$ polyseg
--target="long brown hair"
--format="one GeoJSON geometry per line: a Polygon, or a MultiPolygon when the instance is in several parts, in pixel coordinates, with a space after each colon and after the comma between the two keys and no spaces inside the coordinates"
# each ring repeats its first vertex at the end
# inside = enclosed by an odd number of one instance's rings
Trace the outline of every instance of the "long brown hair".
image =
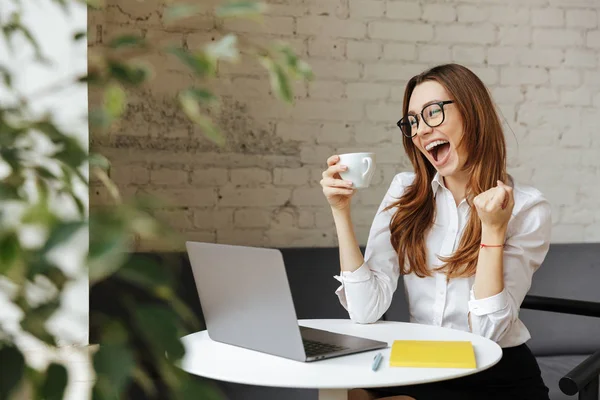
{"type": "MultiPolygon", "coordinates": [[[[468,156],[464,168],[470,178],[466,190],[466,200],[471,209],[470,217],[461,239],[458,249],[449,257],[438,257],[444,264],[435,271],[444,271],[447,275],[447,279],[471,276],[475,273],[481,237],[481,224],[472,200],[477,195],[495,186],[498,179],[506,183],[506,145],[501,125],[489,92],[481,80],[471,71],[465,67],[455,64],[447,64],[434,67],[410,79],[405,90],[403,104],[403,115],[407,115],[411,95],[416,86],[426,81],[436,81],[446,89],[463,119],[463,137],[459,145],[466,148],[468,156]]],[[[419,277],[431,276],[431,271],[427,268],[426,236],[433,224],[435,216],[435,202],[431,184],[436,172],[434,167],[413,143],[411,138],[403,137],[403,144],[406,152],[411,161],[416,175],[413,183],[407,187],[403,195],[387,209],[397,208],[390,222],[391,242],[398,255],[401,274],[415,273],[419,277]]]]}

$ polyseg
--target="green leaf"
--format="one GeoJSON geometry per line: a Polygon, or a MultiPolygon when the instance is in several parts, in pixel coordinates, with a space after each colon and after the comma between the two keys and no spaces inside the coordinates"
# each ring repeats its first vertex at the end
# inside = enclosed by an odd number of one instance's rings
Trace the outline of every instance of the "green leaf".
{"type": "Polygon", "coordinates": [[[128,251],[128,239],[125,221],[121,220],[113,211],[104,211],[100,212],[96,211],[90,215],[90,242],[87,260],[89,268],[89,279],[92,284],[104,279],[112,274],[122,266],[128,251]]]}
{"type": "Polygon", "coordinates": [[[198,5],[192,4],[175,4],[169,6],[164,13],[164,19],[166,23],[170,23],[177,20],[193,16],[198,13],[201,9],[198,5]]]}
{"type": "Polygon", "coordinates": [[[139,255],[132,255],[117,273],[116,275],[123,280],[134,284],[151,292],[156,290],[157,287],[165,286],[170,289],[172,284],[172,279],[169,275],[164,267],[160,265],[157,261],[150,257],[139,255]]]}
{"type": "Polygon", "coordinates": [[[287,43],[283,43],[276,46],[277,51],[281,53],[284,57],[284,60],[287,68],[293,72],[296,76],[301,77],[305,79],[311,80],[315,77],[309,64],[298,58],[298,57],[287,43]]]}
{"type": "Polygon", "coordinates": [[[171,309],[164,306],[152,305],[137,305],[135,310],[129,310],[135,315],[135,319],[141,333],[151,346],[157,356],[162,357],[166,352],[169,360],[176,361],[182,358],[185,353],[185,349],[179,338],[180,336],[179,325],[177,316],[171,309]]]}
{"type": "Polygon", "coordinates": [[[112,122],[112,118],[106,109],[102,108],[93,108],[89,113],[89,122],[92,127],[103,128],[108,128],[112,122]]]}
{"type": "Polygon", "coordinates": [[[196,400],[200,398],[203,400],[221,400],[225,398],[224,394],[219,390],[217,386],[206,381],[200,381],[191,376],[187,376],[177,392],[177,400],[196,400]]]}
{"type": "Polygon", "coordinates": [[[44,400],[63,400],[64,394],[68,381],[68,374],[66,368],[62,365],[55,363],[51,363],[46,372],[46,377],[42,387],[41,388],[41,395],[44,400]]]}
{"type": "Polygon", "coordinates": [[[87,208],[83,201],[73,192],[71,192],[72,198],[75,203],[76,206],[80,217],[84,218],[87,212],[87,208]]]}
{"type": "Polygon", "coordinates": [[[2,66],[0,66],[0,74],[2,77],[4,84],[9,88],[13,87],[12,86],[12,76],[9,70],[6,68],[2,66]]]}
{"type": "Polygon", "coordinates": [[[58,177],[52,172],[47,168],[40,166],[36,166],[34,169],[38,177],[43,178],[49,180],[58,180],[58,177]]]}
{"type": "Polygon", "coordinates": [[[28,310],[25,314],[25,316],[21,322],[21,327],[27,332],[42,341],[52,346],[56,346],[55,338],[46,330],[46,321],[57,311],[60,306],[60,299],[57,299],[28,310]]]}
{"type": "Polygon", "coordinates": [[[117,49],[127,47],[142,47],[142,48],[146,47],[146,42],[144,38],[138,35],[133,35],[130,34],[126,35],[122,35],[111,40],[108,45],[110,48],[117,49]]]}
{"type": "Polygon", "coordinates": [[[46,135],[54,144],[58,144],[63,143],[70,138],[62,132],[55,124],[48,120],[42,120],[32,125],[32,128],[38,130],[46,135]]]}
{"type": "Polygon", "coordinates": [[[293,94],[289,79],[284,69],[278,64],[268,57],[260,57],[259,62],[269,71],[270,83],[272,88],[278,98],[286,102],[291,103],[293,100],[293,94]]]}
{"type": "Polygon", "coordinates": [[[182,109],[189,119],[201,128],[205,136],[219,146],[223,146],[225,143],[225,139],[221,134],[219,130],[209,118],[201,114],[199,105],[195,96],[186,91],[182,91],[178,96],[182,109]]]}
{"type": "Polygon", "coordinates": [[[52,226],[47,240],[42,251],[45,254],[51,251],[56,247],[61,245],[69,241],[73,236],[76,233],[86,226],[86,221],[60,221],[52,226]]]}
{"type": "Polygon", "coordinates": [[[18,187],[11,185],[4,184],[0,182],[0,201],[4,201],[21,200],[22,196],[19,194],[18,187]]]}
{"type": "Polygon", "coordinates": [[[233,62],[237,62],[240,56],[239,51],[237,47],[237,36],[230,33],[225,36],[216,42],[209,44],[205,46],[207,56],[215,60],[225,60],[233,62]]]}
{"type": "Polygon", "coordinates": [[[201,330],[198,319],[185,303],[179,299],[173,289],[173,277],[169,274],[166,266],[169,260],[165,260],[160,262],[151,257],[140,255],[135,255],[126,261],[124,266],[115,273],[115,276],[124,281],[139,287],[145,290],[159,298],[167,301],[180,318],[196,330],[201,330]]]}
{"type": "Polygon", "coordinates": [[[149,398],[155,398],[157,394],[154,381],[143,369],[138,367],[134,368],[133,374],[133,378],[135,382],[139,385],[146,394],[150,395],[149,398]]]}
{"type": "Polygon", "coordinates": [[[16,232],[10,232],[0,239],[0,275],[4,275],[16,264],[17,260],[21,258],[22,254],[21,246],[16,232]]]}
{"type": "Polygon", "coordinates": [[[123,113],[126,107],[126,94],[122,87],[118,84],[110,84],[106,89],[104,95],[104,103],[105,107],[109,114],[113,119],[118,119],[123,113]]]}
{"type": "Polygon", "coordinates": [[[264,13],[268,8],[266,4],[262,2],[248,1],[231,1],[227,3],[218,7],[216,11],[216,15],[221,18],[232,17],[253,17],[258,16],[264,13]]]}
{"type": "Polygon", "coordinates": [[[96,167],[101,169],[105,171],[109,170],[111,165],[110,162],[106,157],[99,153],[91,153],[89,156],[89,166],[92,167],[96,167]]]}
{"type": "Polygon", "coordinates": [[[78,41],[86,38],[87,36],[87,32],[85,31],[79,31],[81,32],[76,32],[73,36],[73,40],[76,41],[78,41]]]}
{"type": "Polygon", "coordinates": [[[11,398],[11,394],[18,386],[24,374],[25,368],[25,360],[20,350],[9,343],[0,342],[0,363],[3,367],[0,376],[0,399],[6,399],[11,398]],[[10,366],[7,368],[4,366],[10,366]]]}
{"type": "Polygon", "coordinates": [[[73,169],[79,168],[83,163],[87,161],[88,157],[87,151],[83,149],[83,148],[79,142],[73,138],[67,137],[64,142],[61,150],[54,154],[54,158],[61,161],[73,169]]]}
{"type": "Polygon", "coordinates": [[[67,4],[67,0],[52,0],[59,5],[60,5],[63,10],[63,12],[68,13],[69,11],[68,5],[67,4]]]}
{"type": "Polygon", "coordinates": [[[142,83],[147,79],[150,74],[148,70],[144,67],[140,65],[132,65],[130,66],[126,64],[112,60],[108,64],[108,70],[109,76],[117,80],[122,83],[136,86],[142,83]]]}
{"type": "Polygon", "coordinates": [[[79,2],[86,5],[94,10],[100,10],[105,4],[105,0],[76,0],[79,2]]]}
{"type": "Polygon", "coordinates": [[[131,377],[135,366],[135,362],[133,354],[126,344],[115,344],[103,343],[99,346],[99,350],[93,355],[93,363],[97,376],[96,387],[95,389],[101,392],[105,398],[120,398],[120,394],[126,384],[131,377]]]}
{"type": "Polygon", "coordinates": [[[210,76],[214,76],[216,72],[216,62],[208,57],[203,51],[199,51],[192,53],[182,48],[170,47],[166,51],[175,56],[183,63],[187,66],[199,77],[210,76]]]}
{"type": "Polygon", "coordinates": [[[193,88],[188,88],[184,90],[187,93],[185,94],[196,99],[199,103],[213,104],[217,102],[218,98],[211,92],[205,89],[193,88]]]}

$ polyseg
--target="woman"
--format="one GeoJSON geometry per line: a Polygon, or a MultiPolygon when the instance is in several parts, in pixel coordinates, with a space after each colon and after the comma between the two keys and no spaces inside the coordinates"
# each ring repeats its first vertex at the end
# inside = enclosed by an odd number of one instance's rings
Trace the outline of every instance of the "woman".
{"type": "Polygon", "coordinates": [[[501,125],[489,93],[479,78],[464,66],[449,64],[435,67],[412,78],[407,84],[403,105],[403,116],[398,123],[403,139],[404,148],[413,165],[414,172],[404,172],[395,176],[374,219],[363,258],[353,229],[350,214],[352,183],[342,180],[339,174],[346,167],[338,164],[339,156],[329,157],[321,184],[332,211],[339,240],[341,272],[336,278],[342,283],[336,293],[351,319],[359,323],[374,323],[389,308],[400,274],[404,282],[412,322],[447,327],[472,332],[497,342],[503,349],[503,358],[496,366],[475,375],[439,383],[369,390],[369,398],[404,399],[507,399],[548,400],[548,390],[542,380],[537,362],[525,343],[531,336],[519,317],[519,308],[530,286],[533,274],[543,261],[549,248],[551,229],[551,207],[538,190],[514,183],[506,171],[506,147],[501,125]]]}

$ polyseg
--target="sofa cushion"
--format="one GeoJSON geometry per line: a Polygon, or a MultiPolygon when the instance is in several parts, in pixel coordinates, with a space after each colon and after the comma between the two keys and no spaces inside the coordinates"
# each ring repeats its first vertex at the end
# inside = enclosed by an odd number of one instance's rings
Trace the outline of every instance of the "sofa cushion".
{"type": "Polygon", "coordinates": [[[569,356],[546,356],[536,357],[541,370],[543,380],[550,390],[550,400],[572,400],[578,397],[576,396],[568,396],[561,392],[558,385],[559,380],[566,374],[586,359],[590,355],[573,355],[569,356]]]}

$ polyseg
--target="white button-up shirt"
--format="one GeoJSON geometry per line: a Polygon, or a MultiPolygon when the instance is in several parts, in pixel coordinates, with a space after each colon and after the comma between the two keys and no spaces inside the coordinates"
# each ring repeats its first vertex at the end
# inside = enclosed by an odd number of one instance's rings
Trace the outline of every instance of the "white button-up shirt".
{"type": "MultiPolygon", "coordinates": [[[[502,347],[513,347],[526,342],[531,336],[524,324],[519,320],[519,308],[531,285],[532,277],[546,256],[550,242],[552,224],[550,204],[536,188],[513,184],[515,205],[508,225],[503,258],[504,291],[487,298],[475,299],[473,292],[474,277],[451,279],[448,283],[445,274],[432,271],[432,277],[420,278],[413,273],[403,276],[404,287],[409,308],[411,322],[452,328],[475,333],[495,341],[502,347]],[[469,312],[471,321],[469,328],[469,312]]],[[[390,305],[400,274],[397,254],[391,244],[389,224],[395,208],[384,212],[382,210],[401,196],[405,187],[412,183],[415,173],[405,172],[395,176],[381,204],[371,227],[366,247],[364,264],[353,272],[345,271],[334,277],[342,283],[336,292],[342,305],[346,308],[352,320],[359,323],[371,323],[379,320],[390,305]]],[[[426,237],[427,261],[430,270],[443,264],[437,256],[450,256],[457,248],[471,211],[465,199],[457,207],[451,192],[444,185],[443,180],[437,173],[431,183],[435,198],[436,214],[434,223],[426,237]]]]}

